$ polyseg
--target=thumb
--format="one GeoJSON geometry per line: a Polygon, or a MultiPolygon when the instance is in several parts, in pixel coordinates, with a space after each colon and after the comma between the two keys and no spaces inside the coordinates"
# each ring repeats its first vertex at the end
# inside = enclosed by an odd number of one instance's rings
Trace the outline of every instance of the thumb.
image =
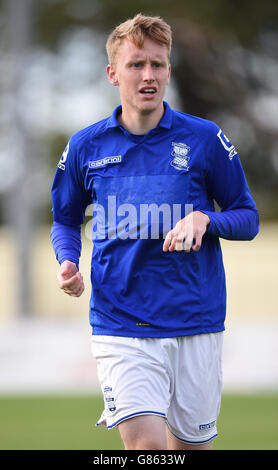
{"type": "Polygon", "coordinates": [[[66,260],[66,261],[63,262],[60,269],[60,274],[62,279],[65,280],[70,279],[78,270],[75,263],[66,260]]]}

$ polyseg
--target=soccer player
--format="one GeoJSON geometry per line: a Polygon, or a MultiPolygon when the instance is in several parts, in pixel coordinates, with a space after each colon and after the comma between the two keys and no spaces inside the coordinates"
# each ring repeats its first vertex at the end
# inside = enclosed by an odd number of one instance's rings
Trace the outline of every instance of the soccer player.
{"type": "Polygon", "coordinates": [[[54,220],[51,233],[53,247],[60,265],[58,280],[60,288],[70,296],[80,296],[85,288],[79,268],[81,241],[80,231],[87,205],[94,204],[92,235],[94,242],[91,267],[92,293],[90,303],[90,323],[92,327],[92,350],[97,362],[98,374],[104,397],[105,409],[97,424],[109,428],[118,427],[125,449],[210,449],[217,434],[216,424],[220,408],[222,383],[221,354],[226,304],[225,277],[219,238],[234,240],[252,240],[258,232],[258,213],[246,181],[236,149],[215,123],[174,110],[163,99],[170,77],[171,28],[159,17],[147,17],[140,14],[116,27],[107,40],[108,59],[107,75],[111,84],[119,88],[121,103],[109,117],[78,132],[72,136],[59,162],[52,189],[53,212],[54,220]],[[215,210],[214,200],[221,209],[215,210]]]}

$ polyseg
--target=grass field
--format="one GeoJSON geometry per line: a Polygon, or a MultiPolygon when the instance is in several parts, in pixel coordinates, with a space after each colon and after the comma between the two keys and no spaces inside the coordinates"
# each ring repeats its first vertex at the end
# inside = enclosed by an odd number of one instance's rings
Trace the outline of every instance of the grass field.
{"type": "MultiPolygon", "coordinates": [[[[0,397],[0,450],[46,450],[77,450],[86,449],[111,450],[123,448],[117,430],[108,430],[94,426],[102,410],[102,398],[98,396],[32,396],[27,397],[0,397]]],[[[224,395],[218,426],[219,437],[215,441],[214,450],[228,449],[239,450],[278,450],[278,394],[265,394],[263,395],[224,395]]]]}

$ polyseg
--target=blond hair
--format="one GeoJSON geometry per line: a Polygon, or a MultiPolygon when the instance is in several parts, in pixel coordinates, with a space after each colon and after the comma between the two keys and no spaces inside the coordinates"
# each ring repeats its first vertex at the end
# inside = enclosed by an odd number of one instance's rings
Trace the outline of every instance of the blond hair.
{"type": "Polygon", "coordinates": [[[170,26],[160,17],[156,16],[152,17],[143,15],[139,12],[135,17],[124,22],[119,25],[113,30],[109,36],[106,44],[106,48],[110,64],[114,63],[119,45],[124,38],[128,39],[139,48],[142,48],[146,37],[158,43],[167,47],[168,53],[168,57],[170,60],[170,56],[172,41],[172,34],[170,26]]]}

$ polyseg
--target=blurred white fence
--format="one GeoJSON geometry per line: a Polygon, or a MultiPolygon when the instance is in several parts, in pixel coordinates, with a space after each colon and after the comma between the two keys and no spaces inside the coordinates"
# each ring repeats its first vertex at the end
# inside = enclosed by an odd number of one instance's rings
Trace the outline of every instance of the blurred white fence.
{"type": "MultiPolygon", "coordinates": [[[[55,319],[50,320],[37,318],[7,323],[0,328],[0,394],[33,393],[95,393],[100,392],[95,361],[91,354],[90,345],[90,331],[84,320],[72,319],[62,321],[55,319]]],[[[231,326],[225,333],[224,341],[223,362],[224,392],[251,392],[278,391],[278,340],[278,321],[265,323],[237,323],[231,326]]]]}
{"type": "MultiPolygon", "coordinates": [[[[90,259],[92,246],[89,240],[83,239],[83,252],[80,265],[85,281],[86,291],[79,299],[68,297],[58,289],[56,278],[58,266],[50,245],[49,229],[43,229],[37,233],[34,241],[32,259],[32,301],[34,308],[34,315],[24,319],[17,316],[15,291],[16,267],[12,238],[6,230],[0,231],[1,258],[0,271],[1,299],[0,310],[0,394],[21,393],[43,393],[56,392],[93,393],[101,391],[98,382],[95,362],[91,355],[90,344],[90,328],[88,318],[88,308],[90,292],[90,259]]],[[[278,271],[278,224],[263,226],[258,237],[252,242],[232,242],[222,241],[224,260],[226,269],[228,296],[227,316],[223,358],[224,391],[240,392],[247,391],[278,391],[278,291],[277,287],[278,271]]]]}

